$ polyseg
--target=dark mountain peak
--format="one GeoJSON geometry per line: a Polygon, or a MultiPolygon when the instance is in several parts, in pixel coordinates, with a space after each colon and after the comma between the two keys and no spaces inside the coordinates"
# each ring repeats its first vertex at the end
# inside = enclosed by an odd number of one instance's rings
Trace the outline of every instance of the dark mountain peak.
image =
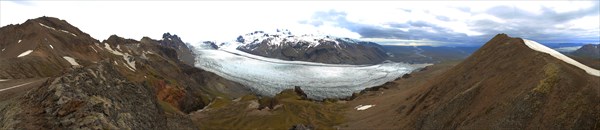
{"type": "Polygon", "coordinates": [[[572,53],[573,55],[581,57],[588,58],[596,59],[600,58],[600,44],[586,44],[572,53]]]}
{"type": "Polygon", "coordinates": [[[173,34],[173,35],[168,32],[166,33],[164,33],[163,36],[162,40],[160,40],[160,45],[167,47],[169,47],[175,49],[181,48],[183,47],[187,48],[187,46],[181,39],[181,38],[176,35],[173,34]]]}
{"type": "Polygon", "coordinates": [[[600,48],[600,44],[587,44],[585,45],[584,45],[580,48],[583,49],[596,49],[600,48]]]}
{"type": "Polygon", "coordinates": [[[173,49],[177,51],[177,55],[178,59],[189,65],[193,66],[195,61],[193,53],[189,46],[184,42],[181,39],[181,38],[174,34],[168,32],[163,34],[163,37],[159,44],[164,47],[173,49]]]}
{"type": "Polygon", "coordinates": [[[168,31],[167,33],[164,33],[162,39],[164,42],[165,40],[172,41],[178,43],[185,43],[181,40],[180,36],[179,38],[176,34],[171,35],[168,31]]]}
{"type": "Polygon", "coordinates": [[[143,37],[140,41],[140,42],[145,43],[151,43],[155,42],[158,43],[158,41],[150,38],[148,37],[143,37]]]}
{"type": "Polygon", "coordinates": [[[45,28],[47,28],[53,31],[57,31],[69,34],[74,36],[78,36],[84,34],[89,36],[90,35],[86,34],[65,20],[63,20],[53,17],[42,16],[42,17],[27,20],[23,25],[28,26],[39,26],[45,28]]]}
{"type": "Polygon", "coordinates": [[[167,33],[164,33],[162,37],[164,38],[169,37],[171,37],[171,35],[168,31],[167,33]]]}
{"type": "Polygon", "coordinates": [[[133,39],[127,39],[119,36],[115,34],[114,34],[112,35],[107,39],[101,42],[104,42],[102,43],[117,44],[124,44],[137,43],[139,42],[133,39]]]}

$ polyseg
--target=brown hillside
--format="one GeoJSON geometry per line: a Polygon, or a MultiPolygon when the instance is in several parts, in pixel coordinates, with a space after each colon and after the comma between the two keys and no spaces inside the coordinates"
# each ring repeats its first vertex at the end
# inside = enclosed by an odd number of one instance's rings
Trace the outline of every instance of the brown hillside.
{"type": "Polygon", "coordinates": [[[598,129],[600,125],[600,107],[599,96],[600,78],[592,76],[580,69],[555,58],[547,54],[535,51],[527,47],[521,38],[512,38],[504,34],[499,34],[488,42],[484,46],[463,62],[436,78],[430,83],[418,88],[420,92],[416,93],[410,100],[413,104],[399,112],[408,116],[400,122],[405,122],[404,128],[429,129],[479,129],[483,128],[492,129],[504,128],[513,129],[598,129]]]}

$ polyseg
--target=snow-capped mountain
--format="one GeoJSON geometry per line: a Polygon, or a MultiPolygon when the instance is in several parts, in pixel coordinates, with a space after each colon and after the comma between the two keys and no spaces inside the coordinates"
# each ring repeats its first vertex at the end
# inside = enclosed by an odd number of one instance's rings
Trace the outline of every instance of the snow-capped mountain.
{"type": "Polygon", "coordinates": [[[278,30],[273,33],[269,33],[262,31],[257,31],[237,37],[236,41],[239,45],[237,49],[248,53],[265,57],[294,61],[304,61],[335,64],[375,64],[383,62],[388,56],[380,45],[372,42],[360,41],[355,39],[334,37],[332,36],[308,34],[302,35],[295,35],[287,30],[278,30]]]}

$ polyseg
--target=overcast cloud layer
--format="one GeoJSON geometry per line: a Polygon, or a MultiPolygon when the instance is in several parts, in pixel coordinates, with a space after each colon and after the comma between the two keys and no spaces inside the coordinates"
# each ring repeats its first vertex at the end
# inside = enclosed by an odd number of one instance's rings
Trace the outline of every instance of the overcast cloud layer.
{"type": "Polygon", "coordinates": [[[383,44],[406,45],[480,45],[499,33],[506,33],[512,36],[525,38],[545,43],[598,43],[600,39],[600,1],[533,1],[519,2],[515,1],[455,2],[410,2],[406,1],[394,2],[343,2],[339,1],[317,2],[257,2],[179,1],[175,2],[153,1],[147,2],[137,1],[99,1],[77,2],[45,1],[0,1],[0,26],[22,23],[28,19],[44,16],[51,16],[66,20],[99,40],[105,39],[114,34],[128,38],[137,39],[146,36],[157,39],[165,32],[177,33],[184,41],[195,43],[206,40],[219,41],[226,41],[234,39],[239,35],[258,30],[274,30],[278,28],[290,29],[295,34],[316,33],[374,41],[383,44]]]}

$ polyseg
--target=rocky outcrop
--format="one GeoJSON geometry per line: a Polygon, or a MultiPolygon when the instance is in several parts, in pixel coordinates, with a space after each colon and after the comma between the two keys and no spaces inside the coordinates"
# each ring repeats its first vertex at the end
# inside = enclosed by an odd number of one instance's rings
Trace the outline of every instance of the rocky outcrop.
{"type": "Polygon", "coordinates": [[[3,113],[10,113],[9,116],[5,116],[0,120],[4,129],[20,128],[35,129],[75,129],[80,128],[103,129],[190,129],[192,125],[189,119],[182,118],[175,120],[166,120],[171,117],[164,116],[164,111],[159,102],[154,96],[156,92],[151,88],[142,84],[137,84],[129,81],[116,70],[111,64],[107,62],[87,67],[72,69],[61,76],[51,79],[43,86],[29,92],[23,97],[9,107],[2,110],[3,113]],[[187,124],[169,128],[167,124],[174,124],[187,124]]]}
{"type": "Polygon", "coordinates": [[[188,45],[181,40],[181,38],[176,35],[172,35],[169,33],[164,33],[162,39],[161,41],[160,39],[160,45],[174,49],[177,53],[177,56],[179,60],[189,65],[194,66],[195,61],[195,57],[193,51],[192,52],[192,47],[188,45]]]}
{"type": "Polygon", "coordinates": [[[304,61],[335,64],[377,64],[383,62],[388,56],[379,44],[371,42],[359,41],[347,38],[339,38],[328,36],[321,36],[305,35],[299,36],[291,35],[291,33],[281,32],[274,34],[269,34],[261,31],[257,31],[237,38],[237,42],[244,43],[239,47],[237,49],[248,53],[265,57],[294,61],[304,61]]]}

